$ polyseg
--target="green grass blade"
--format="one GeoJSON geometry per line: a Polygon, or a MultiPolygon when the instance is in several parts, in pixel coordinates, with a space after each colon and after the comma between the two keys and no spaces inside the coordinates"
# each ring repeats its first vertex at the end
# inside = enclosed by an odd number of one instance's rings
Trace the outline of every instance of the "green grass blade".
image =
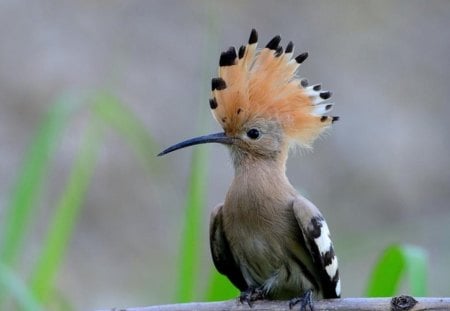
{"type": "Polygon", "coordinates": [[[53,283],[58,269],[62,261],[79,215],[88,187],[93,171],[99,144],[100,129],[94,122],[87,130],[80,150],[76,157],[75,162],[71,171],[67,185],[63,192],[52,218],[42,251],[35,267],[31,282],[31,287],[36,297],[43,302],[47,302],[53,289],[53,283]]]}
{"type": "Polygon", "coordinates": [[[32,293],[26,286],[24,282],[14,273],[12,269],[5,265],[0,262],[0,287],[3,287],[5,289],[5,293],[9,294],[12,296],[23,311],[38,311],[43,310],[36,299],[34,297],[32,293]]]}
{"type": "Polygon", "coordinates": [[[23,166],[18,175],[18,179],[15,185],[12,193],[11,202],[5,214],[2,233],[3,238],[0,250],[0,259],[5,265],[12,266],[18,257],[28,226],[29,221],[32,217],[36,201],[43,184],[50,161],[51,156],[63,131],[68,119],[77,106],[73,99],[66,97],[61,98],[51,107],[39,128],[25,157],[23,166]]]}
{"type": "Polygon", "coordinates": [[[406,275],[409,280],[409,286],[411,295],[416,296],[423,297],[427,296],[427,277],[428,257],[426,251],[422,248],[410,245],[404,245],[403,248],[406,267],[406,275]]]}
{"type": "Polygon", "coordinates": [[[140,119],[125,105],[115,96],[106,92],[103,92],[96,95],[91,106],[94,115],[117,131],[121,135],[122,135],[140,157],[146,165],[154,171],[157,170],[154,159],[158,150],[154,141],[140,119]]]}
{"type": "MultiPolygon", "coordinates": [[[[205,200],[207,193],[206,187],[207,171],[207,146],[193,148],[191,166],[185,210],[185,215],[183,227],[182,238],[180,242],[179,250],[178,276],[175,300],[178,302],[188,302],[205,295],[199,287],[199,278],[200,260],[203,248],[200,244],[200,235],[205,225],[207,226],[209,222],[205,221],[205,200]]],[[[215,63],[212,59],[211,46],[217,46],[217,16],[214,4],[209,3],[203,8],[208,19],[209,26],[206,31],[206,37],[204,43],[205,47],[200,50],[205,53],[203,57],[205,65],[215,63]]],[[[202,131],[205,126],[208,109],[203,105],[199,107],[199,131],[202,131]]],[[[209,73],[213,69],[205,66],[202,71],[202,76],[201,81],[205,81],[209,80],[209,73]]],[[[209,90],[202,84],[200,93],[202,100],[208,98],[209,90]]]]}
{"type": "Polygon", "coordinates": [[[207,301],[216,301],[225,300],[237,297],[240,293],[238,289],[232,285],[228,278],[218,272],[213,268],[211,275],[211,278],[209,283],[209,287],[207,291],[206,298],[207,301]]]}
{"type": "Polygon", "coordinates": [[[176,298],[177,302],[185,302],[192,301],[198,285],[197,281],[200,257],[202,247],[200,245],[200,231],[204,224],[202,222],[205,202],[206,188],[206,147],[195,148],[193,152],[189,182],[188,194],[186,202],[184,224],[180,248],[179,277],[177,285],[176,298]]]}
{"type": "Polygon", "coordinates": [[[367,297],[389,297],[396,294],[403,277],[407,277],[408,285],[412,295],[419,296],[426,296],[426,282],[427,260],[427,256],[425,251],[419,247],[407,245],[394,245],[387,248],[375,266],[369,281],[367,292],[367,297]]]}
{"type": "Polygon", "coordinates": [[[403,258],[402,256],[400,247],[396,246],[391,246],[385,250],[383,254],[376,264],[372,274],[367,292],[367,296],[372,297],[388,297],[394,295],[398,286],[404,266],[403,258]]]}

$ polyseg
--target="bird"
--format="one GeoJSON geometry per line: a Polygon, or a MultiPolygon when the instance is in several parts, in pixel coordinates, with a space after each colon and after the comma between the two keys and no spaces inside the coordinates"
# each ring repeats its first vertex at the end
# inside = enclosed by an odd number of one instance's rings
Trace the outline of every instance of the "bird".
{"type": "Polygon", "coordinates": [[[260,299],[289,300],[289,308],[301,304],[301,310],[313,309],[313,296],[318,299],[339,298],[342,293],[337,259],[327,223],[319,209],[292,186],[286,175],[286,163],[289,151],[298,148],[311,148],[313,142],[340,117],[327,115],[335,105],[328,100],[333,93],[322,90],[322,84],[310,85],[307,79],[299,78],[297,74],[298,68],[308,57],[307,51],[294,57],[294,45],[291,40],[283,50],[280,36],[275,36],[262,48],[258,49],[258,32],[253,28],[247,43],[238,49],[231,47],[220,54],[218,76],[211,80],[211,95],[209,107],[223,131],[182,141],[162,151],[159,156],[190,146],[207,143],[218,143],[228,146],[235,174],[223,203],[217,205],[211,213],[209,230],[212,259],[217,270],[224,275],[241,291],[240,300],[252,306],[253,302],[260,299]]]}

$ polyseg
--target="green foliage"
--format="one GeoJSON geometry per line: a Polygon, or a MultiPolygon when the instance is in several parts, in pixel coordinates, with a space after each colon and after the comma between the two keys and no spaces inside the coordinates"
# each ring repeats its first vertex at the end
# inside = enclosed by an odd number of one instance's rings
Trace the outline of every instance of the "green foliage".
{"type": "Polygon", "coordinates": [[[116,97],[107,92],[101,92],[95,95],[92,101],[91,110],[97,118],[104,122],[106,126],[111,127],[117,134],[121,135],[143,162],[145,168],[149,168],[153,172],[157,172],[161,164],[156,165],[155,157],[155,153],[158,149],[153,139],[149,134],[143,123],[137,118],[135,114],[116,97]]]}
{"type": "Polygon", "coordinates": [[[397,294],[402,279],[405,278],[408,280],[408,285],[411,295],[418,296],[426,296],[427,280],[427,254],[423,249],[416,246],[408,245],[394,245],[387,248],[381,256],[374,268],[371,276],[369,280],[368,288],[366,294],[369,297],[389,297],[397,294]]]}
{"type": "Polygon", "coordinates": [[[8,293],[15,299],[22,310],[27,311],[38,311],[43,310],[39,303],[24,282],[15,273],[12,269],[5,265],[0,263],[0,287],[5,288],[8,293]]]}
{"type": "MultiPolygon", "coordinates": [[[[16,280],[20,280],[13,270],[20,261],[21,252],[23,245],[23,241],[30,225],[30,221],[35,213],[40,192],[45,181],[46,174],[50,163],[51,157],[66,126],[67,122],[80,105],[73,97],[64,96],[59,99],[51,107],[41,123],[34,138],[31,142],[29,149],[25,156],[23,167],[19,172],[17,181],[14,186],[9,207],[6,209],[1,234],[3,238],[0,245],[0,262],[5,266],[0,272],[0,274],[11,272],[9,275],[14,275],[16,280]]],[[[8,284],[0,284],[0,309],[5,298],[5,291],[12,293],[13,288],[9,287],[8,284]]],[[[27,298],[22,295],[21,298],[27,298]]]]}
{"type": "Polygon", "coordinates": [[[47,302],[52,292],[54,279],[66,251],[80,212],[88,187],[93,171],[100,139],[100,132],[97,124],[94,122],[86,131],[84,139],[72,169],[67,186],[65,187],[55,211],[43,246],[32,277],[31,284],[32,290],[38,299],[43,302],[47,302]]]}
{"type": "MultiPolygon", "coordinates": [[[[179,247],[179,253],[178,274],[176,287],[176,291],[174,299],[178,302],[186,302],[195,299],[203,299],[205,295],[199,285],[198,280],[200,260],[204,248],[200,243],[200,238],[202,230],[208,223],[205,219],[205,200],[207,192],[207,146],[193,148],[188,188],[188,192],[186,196],[185,213],[182,236],[179,247]]],[[[206,81],[209,77],[212,68],[207,68],[205,64],[212,64],[215,62],[210,58],[215,54],[210,52],[212,46],[217,46],[217,20],[219,15],[215,11],[215,6],[208,4],[205,7],[208,18],[208,28],[204,43],[204,48],[198,49],[204,53],[203,57],[205,66],[202,70],[202,76],[201,80],[206,81]]],[[[199,131],[202,131],[206,122],[206,110],[202,106],[198,114],[199,131]]],[[[209,90],[202,85],[200,92],[202,100],[208,96],[209,90]]]]}
{"type": "Polygon", "coordinates": [[[17,261],[30,220],[37,206],[36,202],[43,184],[45,183],[45,179],[53,152],[70,117],[78,106],[74,99],[64,96],[57,101],[51,108],[41,123],[26,155],[24,161],[23,168],[19,171],[18,178],[13,191],[10,205],[6,212],[6,216],[3,224],[4,228],[2,242],[0,250],[0,261],[6,265],[11,266],[17,261]]]}
{"type": "MultiPolygon", "coordinates": [[[[0,309],[4,308],[11,297],[22,310],[42,310],[41,305],[65,305],[65,309],[69,308],[64,298],[56,291],[54,283],[59,267],[63,260],[78,220],[95,166],[97,151],[102,141],[102,134],[106,127],[110,127],[124,137],[142,159],[153,159],[157,150],[144,126],[132,112],[114,96],[106,92],[94,94],[89,100],[64,96],[53,105],[41,123],[26,155],[11,197],[11,203],[7,210],[1,233],[3,238],[0,250],[0,309]],[[82,107],[87,108],[90,113],[83,141],[76,156],[66,185],[55,208],[35,266],[29,282],[24,282],[21,276],[15,272],[21,262],[21,248],[33,215],[39,205],[38,200],[50,166],[52,157],[65,129],[76,112],[82,107]]],[[[144,164],[148,167],[152,166],[152,161],[146,160],[144,164]]]]}
{"type": "Polygon", "coordinates": [[[204,201],[206,193],[205,189],[206,187],[206,148],[196,148],[193,152],[191,164],[191,168],[189,180],[189,188],[186,201],[184,222],[182,238],[180,246],[179,263],[179,273],[177,286],[176,299],[179,302],[184,302],[191,301],[195,296],[197,285],[200,256],[202,248],[200,244],[200,234],[203,225],[202,221],[204,213],[204,201]]]}
{"type": "Polygon", "coordinates": [[[229,299],[236,297],[240,294],[238,289],[228,280],[228,278],[218,272],[214,269],[211,274],[211,277],[206,295],[206,301],[217,301],[229,299]]]}

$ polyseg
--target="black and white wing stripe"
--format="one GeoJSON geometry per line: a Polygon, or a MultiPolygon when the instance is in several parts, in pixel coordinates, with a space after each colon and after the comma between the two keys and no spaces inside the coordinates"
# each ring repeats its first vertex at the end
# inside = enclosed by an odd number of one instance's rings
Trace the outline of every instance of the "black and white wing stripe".
{"type": "Polygon", "coordinates": [[[318,276],[323,298],[339,298],[341,293],[338,265],[338,260],[335,254],[332,241],[331,241],[329,228],[325,220],[318,209],[309,201],[302,197],[298,197],[293,203],[293,211],[301,230],[308,249],[312,257],[315,270],[318,276]]]}

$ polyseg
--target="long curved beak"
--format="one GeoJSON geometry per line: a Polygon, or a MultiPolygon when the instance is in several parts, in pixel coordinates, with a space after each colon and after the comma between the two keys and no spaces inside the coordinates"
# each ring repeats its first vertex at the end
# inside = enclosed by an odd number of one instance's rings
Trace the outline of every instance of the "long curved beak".
{"type": "Polygon", "coordinates": [[[219,133],[211,134],[203,136],[201,136],[189,139],[174,145],[164,150],[160,153],[159,152],[158,156],[162,156],[169,153],[179,149],[195,145],[207,143],[219,143],[228,145],[232,144],[234,139],[228,136],[225,133],[221,132],[219,133]]]}

